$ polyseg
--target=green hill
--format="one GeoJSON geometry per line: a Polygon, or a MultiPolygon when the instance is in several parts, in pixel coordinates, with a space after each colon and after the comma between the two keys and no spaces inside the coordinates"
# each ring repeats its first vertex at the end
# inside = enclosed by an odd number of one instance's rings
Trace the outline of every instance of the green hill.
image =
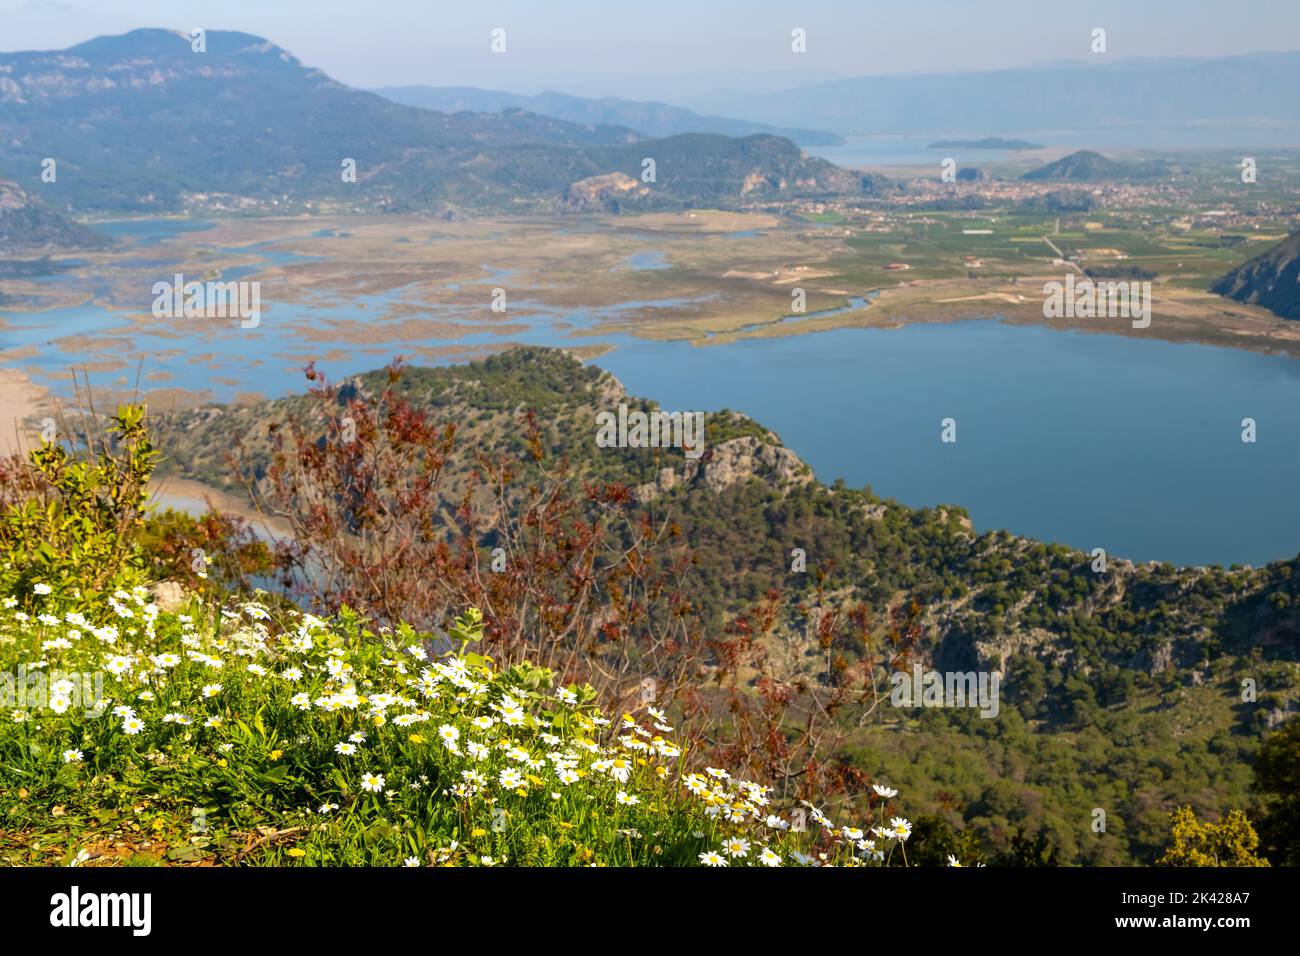
{"type": "MultiPolygon", "coordinates": [[[[1263,731],[1297,709],[1296,661],[1300,659],[1300,580],[1295,560],[1255,569],[1181,568],[1111,559],[1104,573],[1093,572],[1091,555],[997,531],[975,533],[960,507],[911,509],[862,489],[823,485],[775,435],[742,414],[724,411],[708,414],[706,455],[694,465],[672,450],[596,448],[594,414],[622,403],[651,410],[654,404],[628,396],[613,378],[558,351],[523,348],[468,366],[408,369],[397,386],[406,397],[458,426],[458,451],[446,461],[448,514],[455,509],[479,454],[530,458],[520,415],[534,411],[546,460],[569,462],[575,480],[624,485],[645,515],[672,522],[678,540],[689,543],[690,579],[683,589],[714,631],[774,593],[781,594],[776,635],[789,680],[827,685],[862,652],[847,644],[821,648],[810,636],[810,615],[869,607],[877,640],[887,640],[899,614],[915,602],[924,665],[945,671],[997,671],[1004,678],[1001,718],[987,721],[963,709],[908,711],[885,707],[870,725],[844,728],[849,738],[837,758],[892,780],[905,780],[916,799],[946,825],[970,828],[992,851],[1005,851],[1015,836],[1045,832],[1067,863],[1150,862],[1167,837],[1167,811],[1189,800],[1201,811],[1217,812],[1249,803],[1249,759],[1263,731]],[[1087,827],[1097,806],[1108,811],[1111,837],[1100,841],[1087,827]],[[807,573],[791,572],[793,548],[806,550],[807,573]],[[1259,687],[1257,700],[1242,700],[1245,677],[1259,687]]],[[[176,473],[238,490],[218,452],[239,443],[251,478],[264,478],[272,426],[308,417],[308,399],[292,397],[255,405],[208,408],[180,414],[162,445],[176,473]]],[[[338,401],[380,391],[388,379],[378,371],[349,382],[338,401]]]]}
{"type": "Polygon", "coordinates": [[[1093,151],[1081,150],[1026,173],[1020,178],[1027,180],[1063,180],[1087,182],[1154,178],[1169,175],[1170,167],[1162,161],[1126,162],[1115,161],[1093,151]]]}

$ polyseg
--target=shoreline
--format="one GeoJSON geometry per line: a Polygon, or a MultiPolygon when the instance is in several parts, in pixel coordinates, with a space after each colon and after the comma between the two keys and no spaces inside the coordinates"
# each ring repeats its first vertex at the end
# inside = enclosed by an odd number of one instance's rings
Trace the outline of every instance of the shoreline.
{"type": "MultiPolygon", "coordinates": [[[[1034,258],[990,273],[881,282],[879,277],[850,275],[837,259],[850,251],[833,232],[802,221],[756,212],[697,211],[563,220],[547,217],[494,217],[451,224],[415,216],[381,220],[365,216],[213,218],[209,230],[166,237],[148,247],[151,253],[208,276],[254,265],[250,275],[272,286],[269,348],[235,360],[218,346],[214,327],[176,328],[127,303],[152,274],[134,244],[84,256],[88,264],[70,273],[82,287],[56,289],[29,282],[26,292],[42,292],[4,310],[14,316],[96,305],[105,321],[84,328],[52,329],[49,345],[75,365],[99,374],[120,373],[118,380],[95,388],[113,398],[132,395],[129,354],[151,345],[155,367],[140,383],[149,402],[179,407],[213,403],[214,389],[187,388],[205,368],[207,383],[233,388],[236,403],[255,396],[250,370],[263,366],[272,378],[312,361],[349,362],[349,374],[384,366],[394,356],[459,363],[521,344],[549,329],[545,344],[589,357],[619,350],[629,339],[703,347],[853,328],[880,329],[981,320],[1300,358],[1300,324],[1207,292],[1184,280],[1154,282],[1150,328],[1132,329],[1125,320],[1045,318],[1041,288],[1061,272],[1034,258]],[[495,281],[509,285],[516,307],[507,323],[486,313],[484,296],[495,281]],[[249,255],[253,240],[300,259],[289,264],[249,255]],[[651,249],[667,265],[651,270],[627,269],[626,261],[651,249]],[[788,314],[793,282],[807,285],[807,313],[788,314]],[[579,283],[566,263],[579,254],[591,257],[590,275],[579,283]],[[83,286],[101,272],[112,280],[101,298],[83,286]],[[348,308],[341,316],[309,311],[323,302],[348,308]],[[566,314],[590,313],[593,320],[578,327],[566,314]],[[507,271],[492,265],[503,257],[516,265],[507,271]]],[[[13,417],[28,418],[67,389],[66,372],[52,375],[51,394],[15,368],[6,375],[0,450],[13,447],[13,417]]],[[[14,365],[48,346],[32,342],[1,352],[14,365]]],[[[192,217],[142,217],[141,221],[192,221],[192,217]]]]}
{"type": "MultiPolygon", "coordinates": [[[[546,218],[493,217],[461,223],[430,223],[417,217],[379,222],[367,217],[328,215],[310,221],[277,218],[214,219],[211,231],[164,239],[155,251],[180,261],[202,250],[204,275],[256,264],[252,275],[277,287],[271,304],[290,312],[284,330],[324,351],[426,353],[431,347],[444,355],[483,347],[458,343],[464,336],[493,336],[497,349],[567,310],[589,312],[641,306],[614,316],[602,316],[585,329],[587,340],[564,344],[574,349],[609,348],[605,335],[709,345],[851,327],[884,327],[998,317],[1008,323],[1191,343],[1300,357],[1300,324],[1181,282],[1155,281],[1151,328],[1140,331],[1092,320],[1043,317],[1041,286],[1062,276],[1042,262],[1026,263],[1025,272],[915,279],[895,284],[830,279],[838,249],[836,236],[811,235],[806,224],[762,213],[651,213],[620,221],[598,216],[578,224],[546,218]],[[483,261],[501,229],[511,230],[510,261],[525,257],[509,283],[513,297],[529,302],[506,323],[478,316],[482,292],[499,279],[483,261]],[[566,275],[541,238],[559,241],[566,254],[593,254],[616,271],[595,270],[600,282],[577,283],[586,294],[559,293],[566,275]],[[292,313],[298,307],[315,305],[323,295],[340,305],[357,299],[356,314],[319,326],[292,313]],[[246,249],[253,238],[310,261],[291,266],[250,257],[246,249]],[[628,256],[644,252],[648,243],[667,260],[667,268],[645,271],[619,269],[628,256]],[[788,314],[790,282],[808,283],[808,314],[788,314]],[[701,238],[733,235],[746,226],[756,237],[727,247],[696,244],[701,238]],[[402,254],[378,274],[366,264],[383,249],[402,254]],[[303,230],[335,224],[345,237],[323,238],[303,230]],[[370,314],[362,298],[383,295],[382,314],[370,314]],[[418,231],[451,241],[448,245],[412,242],[418,231]],[[871,297],[869,305],[851,307],[857,296],[871,297]],[[672,308],[650,306],[678,299],[672,308]],[[539,303],[543,314],[528,314],[539,303]]],[[[102,308],[113,321],[102,328],[56,336],[56,347],[85,354],[130,344],[139,335],[172,334],[140,309],[123,305],[122,290],[143,274],[129,247],[86,256],[87,265],[71,275],[124,266],[102,308]]],[[[17,316],[84,306],[97,298],[84,289],[60,290],[49,299],[38,295],[4,310],[17,316]]],[[[283,350],[259,361],[303,362],[310,356],[283,350]]],[[[100,370],[126,369],[129,363],[102,356],[100,370]]]]}
{"type": "Polygon", "coordinates": [[[273,539],[291,536],[287,525],[271,516],[264,516],[246,500],[199,481],[172,475],[154,476],[149,485],[150,503],[160,511],[169,509],[186,512],[197,517],[211,509],[246,520],[259,536],[273,539]]]}

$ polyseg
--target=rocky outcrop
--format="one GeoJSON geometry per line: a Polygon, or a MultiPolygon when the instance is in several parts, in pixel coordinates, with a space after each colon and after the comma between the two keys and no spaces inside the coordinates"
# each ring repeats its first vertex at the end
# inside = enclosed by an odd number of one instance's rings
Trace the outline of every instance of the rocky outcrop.
{"type": "Polygon", "coordinates": [[[586,178],[572,183],[568,188],[565,199],[571,205],[583,208],[598,207],[602,206],[611,199],[629,196],[644,196],[648,194],[648,189],[640,185],[637,180],[623,173],[615,172],[586,178]]]}
{"type": "Polygon", "coordinates": [[[673,467],[666,467],[659,470],[655,481],[638,486],[633,489],[633,496],[640,504],[646,504],[681,484],[681,478],[673,467]]]}
{"type": "Polygon", "coordinates": [[[807,484],[815,480],[812,470],[791,450],[783,446],[764,442],[753,436],[746,436],[728,440],[710,447],[700,459],[688,459],[681,465],[660,469],[655,481],[636,487],[632,492],[639,502],[646,503],[681,485],[718,492],[756,478],[776,487],[807,484]]]}
{"type": "Polygon", "coordinates": [[[763,443],[753,436],[746,436],[721,443],[700,459],[687,462],[687,481],[700,484],[711,490],[718,491],[758,476],[775,484],[795,483],[804,484],[813,481],[812,473],[795,453],[782,446],[763,443]]]}

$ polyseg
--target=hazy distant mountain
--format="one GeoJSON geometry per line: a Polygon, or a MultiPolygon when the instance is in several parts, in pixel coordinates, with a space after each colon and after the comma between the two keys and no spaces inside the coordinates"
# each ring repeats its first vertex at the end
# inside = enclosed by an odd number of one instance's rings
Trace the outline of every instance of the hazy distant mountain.
{"type": "Polygon", "coordinates": [[[1121,162],[1110,159],[1094,151],[1081,150],[1025,173],[1022,178],[1028,180],[1064,180],[1094,182],[1133,179],[1148,179],[1169,175],[1170,166],[1163,161],[1121,162]]]}
{"type": "Polygon", "coordinates": [[[574,183],[612,174],[640,178],[645,158],[657,160],[657,181],[646,187],[620,189],[620,206],[676,205],[757,196],[855,192],[864,181],[822,160],[804,159],[791,142],[771,136],[702,138],[652,140],[624,127],[573,123],[511,108],[499,113],[443,113],[407,106],[338,83],[265,39],[244,33],[208,31],[205,52],[193,52],[189,36],[162,30],[138,30],[124,35],[98,38],[61,52],[0,53],[0,167],[20,172],[19,181],[37,183],[42,158],[58,159],[60,199],[78,209],[162,212],[193,206],[272,209],[323,201],[392,210],[435,208],[445,203],[520,210],[564,203],[574,183]],[[344,182],[345,161],[355,160],[355,182],[344,182]]]}
{"type": "Polygon", "coordinates": [[[1259,305],[1286,319],[1300,320],[1300,233],[1295,233],[1277,245],[1244,263],[1224,276],[1210,291],[1244,303],[1259,305]]]}
{"type": "MultiPolygon", "coordinates": [[[[28,252],[48,252],[69,249],[86,249],[103,247],[111,244],[111,240],[97,232],[70,219],[29,194],[15,183],[0,179],[0,255],[28,252]]],[[[57,186],[51,183],[48,188],[53,189],[57,186]]]]}
{"type": "MultiPolygon", "coordinates": [[[[509,73],[511,87],[520,90],[563,90],[572,95],[594,98],[615,97],[632,101],[652,100],[670,103],[704,114],[728,116],[727,112],[711,105],[713,98],[743,93],[756,95],[850,78],[853,74],[840,71],[794,68],[792,59],[779,69],[739,69],[732,67],[709,69],[689,69],[689,62],[661,62],[647,69],[613,71],[593,69],[590,64],[576,64],[572,71],[551,65],[534,71],[515,63],[509,73]]],[[[461,74],[444,82],[490,89],[502,81],[500,71],[489,63],[490,71],[461,74]]]]}
{"type": "Polygon", "coordinates": [[[954,135],[1011,133],[1039,129],[1188,124],[1283,125],[1300,132],[1300,52],[1251,54],[1211,59],[1109,61],[1104,54],[1077,64],[983,72],[855,78],[754,95],[744,92],[709,98],[711,111],[779,125],[801,125],[847,134],[950,131],[954,135]]]}
{"type": "Polygon", "coordinates": [[[444,112],[498,112],[513,108],[578,123],[628,127],[648,137],[663,137],[686,133],[714,133],[734,137],[762,134],[782,136],[800,145],[837,145],[845,142],[837,134],[813,130],[777,128],[766,124],[700,114],[661,102],[625,100],[613,97],[587,98],[551,91],[532,96],[468,87],[403,86],[378,88],[375,92],[397,103],[444,112]]]}

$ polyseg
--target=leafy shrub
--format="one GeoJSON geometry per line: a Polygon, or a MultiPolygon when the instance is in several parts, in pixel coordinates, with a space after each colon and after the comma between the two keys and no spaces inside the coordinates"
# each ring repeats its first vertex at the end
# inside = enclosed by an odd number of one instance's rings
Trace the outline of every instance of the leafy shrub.
{"type": "Polygon", "coordinates": [[[1232,810],[1218,823],[1198,821],[1190,806],[1184,806],[1171,813],[1173,846],[1157,861],[1157,865],[1174,866],[1269,866],[1268,861],[1256,855],[1259,839],[1247,816],[1240,810],[1232,810]]]}
{"type": "Polygon", "coordinates": [[[158,457],[150,439],[143,406],[123,405],[109,418],[108,441],[87,435],[87,443],[71,450],[65,444],[48,441],[30,453],[30,470],[10,479],[18,491],[0,514],[0,549],[4,554],[0,583],[6,593],[31,594],[35,585],[79,592],[89,596],[139,584],[146,575],[137,533],[142,524],[148,500],[148,484],[158,457]]]}

